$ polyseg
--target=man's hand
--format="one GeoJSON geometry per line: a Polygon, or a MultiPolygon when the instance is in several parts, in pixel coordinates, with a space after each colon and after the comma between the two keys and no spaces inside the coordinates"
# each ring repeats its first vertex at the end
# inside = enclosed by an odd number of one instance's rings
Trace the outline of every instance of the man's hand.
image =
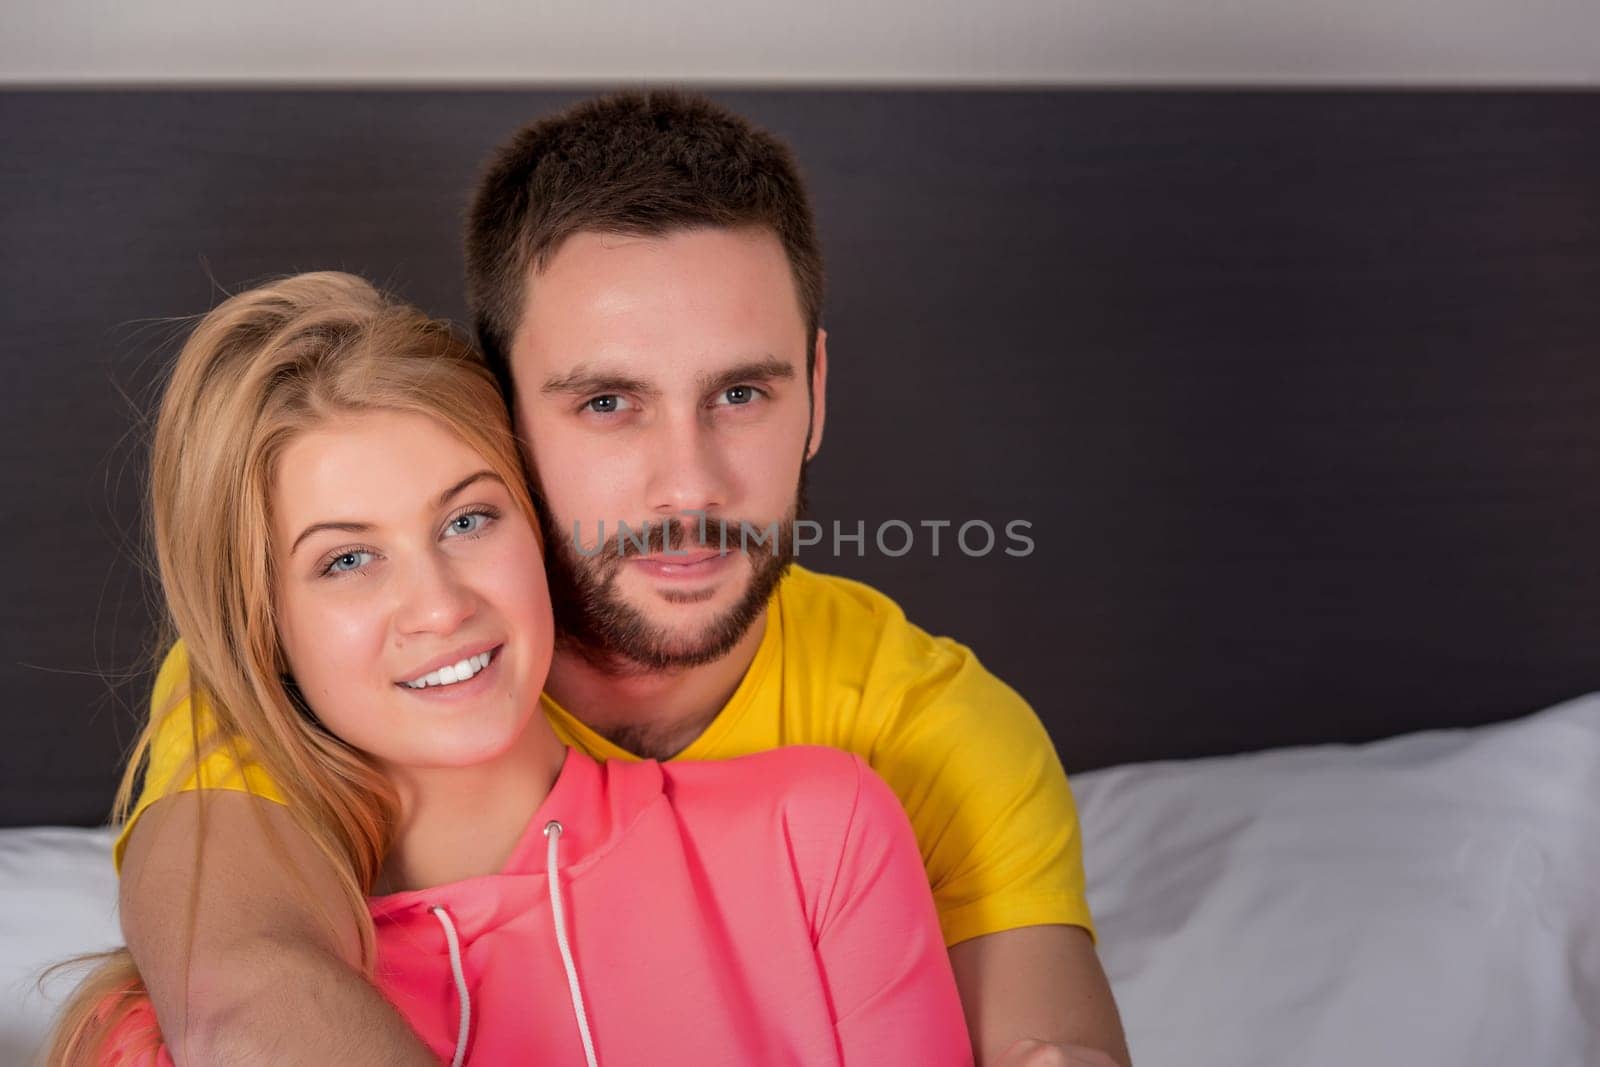
{"type": "Polygon", "coordinates": [[[952,946],[950,956],[979,1067],[1016,1067],[1017,1063],[1033,1066],[1037,1054],[1039,1064],[1127,1065],[1130,1059],[1112,993],[1088,932],[1076,926],[1048,925],[1019,928],[976,938],[952,946]]]}
{"type": "Polygon", "coordinates": [[[215,790],[206,793],[188,792],[165,798],[145,811],[133,829],[123,861],[120,900],[123,933],[154,1004],[166,1047],[176,1064],[291,1067],[334,1064],[356,1067],[436,1067],[436,1059],[359,969],[359,932],[330,863],[280,804],[240,792],[215,790]]]}

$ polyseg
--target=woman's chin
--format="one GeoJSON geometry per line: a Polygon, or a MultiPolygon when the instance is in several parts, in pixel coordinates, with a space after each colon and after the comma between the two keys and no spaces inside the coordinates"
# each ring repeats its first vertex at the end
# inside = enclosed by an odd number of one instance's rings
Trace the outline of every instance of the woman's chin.
{"type": "Polygon", "coordinates": [[[526,726],[525,722],[522,729],[501,731],[486,735],[455,738],[440,742],[429,750],[417,753],[418,767],[429,766],[438,769],[451,769],[481,768],[488,765],[515,760],[520,753],[530,753],[528,745],[518,745],[525,738],[526,726]]]}
{"type": "Polygon", "coordinates": [[[512,708],[484,709],[481,714],[450,716],[449,720],[416,724],[419,728],[404,740],[391,736],[385,740],[384,753],[374,753],[392,768],[418,771],[478,768],[516,758],[522,751],[532,755],[529,733],[533,715],[537,713],[537,698],[533,698],[531,711],[515,712],[512,708]]]}

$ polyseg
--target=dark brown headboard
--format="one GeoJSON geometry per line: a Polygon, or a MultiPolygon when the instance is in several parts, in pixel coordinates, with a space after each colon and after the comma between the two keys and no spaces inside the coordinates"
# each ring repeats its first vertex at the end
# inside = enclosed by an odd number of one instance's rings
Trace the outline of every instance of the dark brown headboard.
{"type": "MultiPolygon", "coordinates": [[[[1600,685],[1600,93],[1090,91],[718,93],[792,142],[811,179],[829,262],[830,425],[812,480],[813,515],[822,521],[1029,520],[1036,550],[1025,558],[915,549],[909,555],[802,559],[880,585],[928,628],[959,636],[1036,705],[1070,769],[1473,724],[1521,714],[1600,685]]],[[[479,160],[511,128],[580,94],[547,92],[71,92],[0,92],[0,266],[4,547],[0,824],[99,822],[145,691],[150,617],[136,549],[142,452],[129,401],[145,403],[178,327],[165,319],[207,309],[216,291],[287,270],[334,267],[365,273],[441,314],[462,316],[457,220],[479,160]]]]}

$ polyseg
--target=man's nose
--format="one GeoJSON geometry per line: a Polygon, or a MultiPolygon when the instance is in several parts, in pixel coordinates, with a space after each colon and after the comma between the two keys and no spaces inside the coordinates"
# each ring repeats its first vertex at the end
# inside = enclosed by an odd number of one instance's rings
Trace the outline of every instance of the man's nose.
{"type": "MultiPolygon", "coordinates": [[[[651,475],[648,500],[650,508],[658,515],[677,515],[684,512],[715,512],[730,504],[731,470],[716,430],[699,419],[686,416],[666,421],[651,443],[651,475]]],[[[685,521],[694,521],[691,515],[685,521]]]]}

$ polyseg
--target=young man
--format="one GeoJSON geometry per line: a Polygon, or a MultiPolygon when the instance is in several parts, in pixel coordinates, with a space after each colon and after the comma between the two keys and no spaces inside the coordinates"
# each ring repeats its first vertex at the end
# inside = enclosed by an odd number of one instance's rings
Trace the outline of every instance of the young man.
{"type": "MultiPolygon", "coordinates": [[[[823,442],[828,358],[820,319],[823,273],[811,212],[792,159],[780,142],[704,100],[659,92],[594,100],[524,129],[502,148],[477,190],[467,236],[469,292],[481,341],[512,402],[543,512],[559,638],[544,708],[566,741],[599,758],[716,759],[791,743],[827,744],[861,753],[898,794],[917,832],[980,1064],[1128,1062],[1114,1003],[1093,946],[1073,800],[1047,735],[1027,705],[960,645],[921,632],[881,593],[794,566],[794,525],[803,508],[805,467],[823,442]]],[[[123,840],[123,925],[173,1049],[192,1063],[425,1063],[426,1054],[352,965],[361,957],[355,931],[337,919],[331,875],[252,767],[211,766],[206,783],[219,786],[200,822],[195,795],[173,769],[193,736],[187,703],[162,722],[144,794],[123,840]],[[259,849],[261,817],[283,833],[299,871],[259,849]],[[197,875],[187,861],[198,831],[226,858],[197,875]],[[238,792],[251,779],[266,798],[238,792]]]]}

